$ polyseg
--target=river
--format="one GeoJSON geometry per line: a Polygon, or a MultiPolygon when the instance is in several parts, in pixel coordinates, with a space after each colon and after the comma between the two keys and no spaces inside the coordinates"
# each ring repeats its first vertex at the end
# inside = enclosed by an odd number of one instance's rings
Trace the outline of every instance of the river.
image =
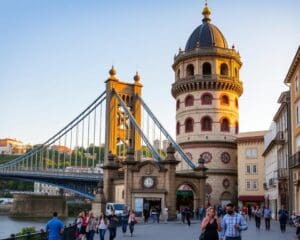
{"type": "MultiPolygon", "coordinates": [[[[0,215],[0,239],[2,239],[6,237],[9,237],[10,234],[19,232],[22,228],[27,227],[35,227],[37,231],[41,229],[41,228],[45,228],[46,223],[50,220],[48,219],[42,219],[16,218],[12,218],[8,216],[6,216],[0,215]]],[[[74,222],[74,218],[68,218],[63,220],[66,226],[70,223],[74,222]]]]}

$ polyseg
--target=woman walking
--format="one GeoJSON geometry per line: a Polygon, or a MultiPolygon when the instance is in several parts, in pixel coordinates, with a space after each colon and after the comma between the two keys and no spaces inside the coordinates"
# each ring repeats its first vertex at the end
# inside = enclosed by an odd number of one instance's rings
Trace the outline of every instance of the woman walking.
{"type": "Polygon", "coordinates": [[[255,217],[256,227],[258,229],[260,229],[261,221],[262,213],[262,209],[258,206],[256,206],[256,208],[254,212],[255,217]]]}
{"type": "Polygon", "coordinates": [[[135,214],[133,210],[131,210],[129,215],[128,222],[131,235],[131,237],[133,236],[134,226],[136,223],[137,223],[135,214]]]}
{"type": "Polygon", "coordinates": [[[129,213],[127,207],[125,207],[121,216],[121,220],[122,228],[123,235],[124,237],[127,231],[127,227],[128,223],[129,213]]]}
{"type": "Polygon", "coordinates": [[[105,240],[105,235],[107,228],[107,220],[105,216],[103,215],[101,215],[99,221],[98,229],[99,229],[100,240],[105,240]]]}
{"type": "Polygon", "coordinates": [[[214,208],[210,207],[207,210],[207,214],[205,218],[203,220],[201,224],[201,230],[203,231],[202,233],[204,236],[203,240],[218,240],[219,238],[218,230],[219,231],[221,230],[220,223],[216,215],[216,212],[214,208]]]}
{"type": "Polygon", "coordinates": [[[90,210],[89,215],[87,221],[87,229],[86,227],[87,235],[87,240],[93,240],[95,232],[96,232],[97,224],[96,218],[94,216],[93,212],[91,211],[90,210]]]}

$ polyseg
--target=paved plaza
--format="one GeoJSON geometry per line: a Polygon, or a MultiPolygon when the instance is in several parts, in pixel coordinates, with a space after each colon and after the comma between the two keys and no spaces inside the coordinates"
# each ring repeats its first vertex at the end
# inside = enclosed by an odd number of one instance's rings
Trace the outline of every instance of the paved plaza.
{"type": "MultiPolygon", "coordinates": [[[[177,222],[170,222],[166,224],[162,223],[158,224],[157,223],[153,224],[151,223],[147,224],[139,223],[136,226],[134,234],[133,239],[150,240],[168,240],[166,239],[175,240],[198,240],[200,235],[199,222],[194,221],[190,228],[186,224],[182,224],[177,222]]],[[[254,220],[248,222],[249,226],[248,230],[243,232],[242,239],[243,240],[295,240],[295,228],[287,226],[287,232],[283,234],[280,231],[278,222],[271,222],[271,231],[266,232],[263,226],[260,230],[256,230],[254,220]]],[[[127,239],[131,239],[129,232],[124,237],[120,228],[118,228],[117,236],[116,240],[127,239]]],[[[99,240],[99,235],[95,235],[95,240],[99,240]]],[[[108,239],[108,231],[106,234],[106,239],[108,239]]]]}

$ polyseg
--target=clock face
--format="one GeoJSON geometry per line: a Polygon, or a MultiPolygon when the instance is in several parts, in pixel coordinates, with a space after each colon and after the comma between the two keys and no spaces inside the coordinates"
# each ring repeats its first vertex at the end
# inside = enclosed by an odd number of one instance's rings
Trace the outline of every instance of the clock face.
{"type": "Polygon", "coordinates": [[[144,180],[143,185],[144,183],[144,187],[149,188],[153,187],[154,183],[154,179],[151,177],[145,177],[144,180]]]}

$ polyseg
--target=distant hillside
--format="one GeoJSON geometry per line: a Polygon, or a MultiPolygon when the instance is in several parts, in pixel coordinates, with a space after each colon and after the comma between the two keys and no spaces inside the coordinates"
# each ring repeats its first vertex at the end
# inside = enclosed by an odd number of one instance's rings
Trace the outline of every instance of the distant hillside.
{"type": "Polygon", "coordinates": [[[2,164],[14,159],[18,157],[18,155],[1,155],[0,153],[0,164],[2,164]]]}

